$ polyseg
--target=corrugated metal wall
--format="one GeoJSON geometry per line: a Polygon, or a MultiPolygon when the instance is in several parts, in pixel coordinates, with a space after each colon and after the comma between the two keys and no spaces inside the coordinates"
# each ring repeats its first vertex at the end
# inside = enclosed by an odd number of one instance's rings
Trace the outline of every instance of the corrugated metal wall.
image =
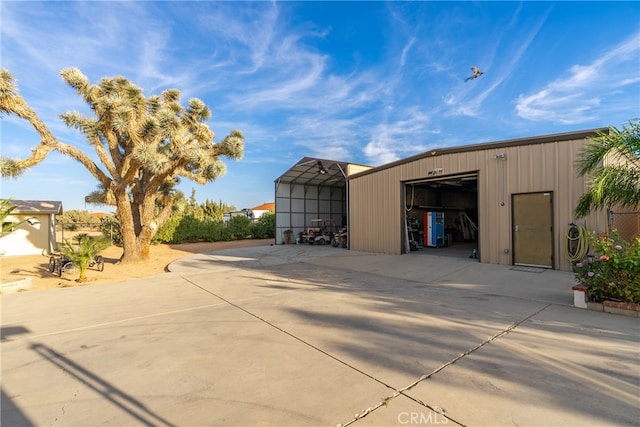
{"type": "Polygon", "coordinates": [[[328,187],[297,185],[285,183],[276,183],[275,195],[276,213],[276,245],[285,242],[285,230],[292,230],[294,242],[298,235],[312,225],[312,220],[320,218],[327,221],[327,225],[332,224],[334,228],[341,226],[346,216],[346,201],[345,188],[339,187],[328,187]]]}
{"type": "MultiPolygon", "coordinates": [[[[389,254],[402,254],[404,182],[428,177],[430,172],[442,167],[441,176],[472,172],[478,172],[478,205],[479,251],[482,262],[511,265],[512,226],[511,221],[511,194],[537,192],[553,192],[554,247],[555,269],[570,270],[571,266],[565,255],[566,233],[569,223],[574,222],[573,211],[579,198],[586,189],[586,179],[577,177],[573,164],[579,151],[585,145],[585,138],[544,143],[492,145],[491,148],[441,154],[437,151],[410,161],[353,177],[349,181],[350,249],[389,254]]],[[[606,213],[596,213],[578,223],[598,232],[607,231],[606,213]]]]}

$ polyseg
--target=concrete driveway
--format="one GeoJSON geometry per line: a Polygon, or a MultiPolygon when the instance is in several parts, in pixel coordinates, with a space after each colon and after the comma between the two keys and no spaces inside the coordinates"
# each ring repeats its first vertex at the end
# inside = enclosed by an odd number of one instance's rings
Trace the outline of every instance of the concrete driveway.
{"type": "Polygon", "coordinates": [[[548,270],[518,269],[420,253],[401,256],[378,255],[328,247],[285,245],[228,250],[185,258],[169,266],[172,272],[144,279],[102,285],[2,295],[2,426],[136,426],[390,426],[413,425],[551,426],[638,425],[640,421],[640,320],[572,308],[571,274],[548,270]]]}

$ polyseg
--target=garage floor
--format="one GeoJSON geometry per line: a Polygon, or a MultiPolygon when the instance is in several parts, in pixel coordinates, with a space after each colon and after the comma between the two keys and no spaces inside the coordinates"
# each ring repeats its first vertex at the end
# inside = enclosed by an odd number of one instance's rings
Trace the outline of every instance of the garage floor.
{"type": "Polygon", "coordinates": [[[474,249],[478,248],[477,242],[455,242],[449,246],[436,248],[434,247],[422,247],[417,251],[413,251],[410,253],[419,255],[421,254],[452,257],[457,258],[470,258],[474,249]]]}

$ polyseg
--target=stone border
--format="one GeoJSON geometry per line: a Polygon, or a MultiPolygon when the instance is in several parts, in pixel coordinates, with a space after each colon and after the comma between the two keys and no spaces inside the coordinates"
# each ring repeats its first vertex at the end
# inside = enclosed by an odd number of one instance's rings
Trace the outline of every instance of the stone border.
{"type": "Polygon", "coordinates": [[[587,296],[588,287],[580,285],[576,285],[572,287],[574,298],[574,307],[613,314],[626,316],[640,318],[640,306],[636,304],[630,303],[611,301],[605,301],[602,303],[596,303],[588,301],[587,296]]]}

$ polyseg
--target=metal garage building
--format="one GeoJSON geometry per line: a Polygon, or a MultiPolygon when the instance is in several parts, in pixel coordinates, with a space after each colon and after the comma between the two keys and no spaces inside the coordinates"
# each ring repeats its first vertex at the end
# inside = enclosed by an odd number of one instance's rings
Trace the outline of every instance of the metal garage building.
{"type": "Polygon", "coordinates": [[[572,222],[596,232],[608,231],[607,212],[600,211],[578,221],[572,215],[581,195],[588,189],[587,177],[577,177],[574,163],[585,144],[600,132],[607,132],[607,128],[582,131],[463,146],[437,149],[374,168],[350,163],[307,157],[302,159],[275,181],[276,207],[276,243],[294,243],[299,234],[311,226],[314,219],[325,219],[336,228],[348,225],[350,249],[385,254],[426,253],[475,257],[486,263],[540,267],[571,271],[571,263],[566,256],[567,232],[572,222]],[[439,228],[440,235],[433,239],[433,232],[439,228]]]}
{"type": "MultiPolygon", "coordinates": [[[[570,223],[575,222],[573,211],[580,197],[588,187],[586,178],[577,176],[573,163],[588,139],[607,129],[592,130],[433,150],[425,153],[368,170],[349,177],[349,227],[350,249],[387,254],[400,254],[410,252],[412,239],[423,243],[428,230],[424,225],[434,217],[426,217],[427,212],[440,213],[439,221],[446,237],[429,251],[460,242],[472,245],[474,251],[468,250],[482,262],[498,264],[536,266],[570,271],[571,265],[565,255],[566,233],[570,223]]],[[[606,212],[597,212],[578,223],[598,232],[607,230],[606,212]]]]}
{"type": "Polygon", "coordinates": [[[287,243],[293,243],[298,235],[314,224],[314,220],[322,219],[336,232],[339,227],[348,226],[348,200],[347,179],[350,175],[372,168],[368,166],[331,160],[308,157],[304,157],[275,181],[276,231],[276,244],[286,243],[287,237],[294,240],[287,243]]]}

